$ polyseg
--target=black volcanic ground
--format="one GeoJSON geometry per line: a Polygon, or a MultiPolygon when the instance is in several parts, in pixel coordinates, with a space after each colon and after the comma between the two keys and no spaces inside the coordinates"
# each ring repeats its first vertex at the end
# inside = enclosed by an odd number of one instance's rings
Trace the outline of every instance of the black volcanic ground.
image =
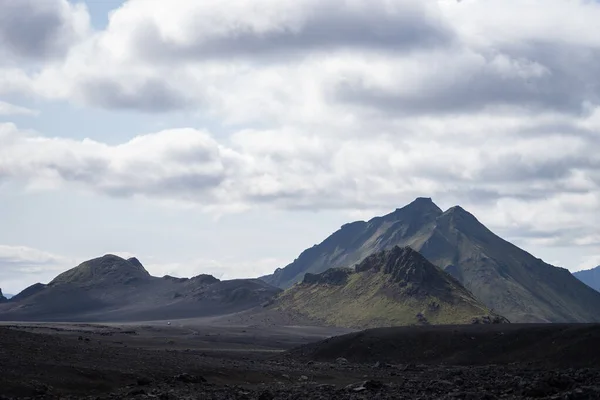
{"type": "Polygon", "coordinates": [[[484,325],[379,329],[327,339],[344,331],[323,328],[230,326],[213,324],[207,319],[178,321],[172,323],[91,325],[87,324],[4,324],[0,330],[0,398],[70,399],[75,398],[98,399],[296,399],[600,399],[600,372],[598,368],[600,325],[484,325]]]}

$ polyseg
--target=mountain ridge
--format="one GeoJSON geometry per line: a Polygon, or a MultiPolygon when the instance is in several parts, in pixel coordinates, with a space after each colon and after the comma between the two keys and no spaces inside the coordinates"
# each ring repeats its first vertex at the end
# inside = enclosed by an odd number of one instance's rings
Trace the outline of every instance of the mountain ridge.
{"type": "Polygon", "coordinates": [[[600,322],[600,295],[572,277],[568,270],[552,266],[498,236],[478,221],[476,217],[458,205],[443,212],[430,198],[418,198],[411,203],[388,214],[365,221],[358,221],[344,225],[320,243],[302,252],[299,257],[285,267],[277,269],[274,274],[261,277],[266,282],[285,289],[302,280],[305,273],[319,273],[333,267],[349,267],[361,261],[370,254],[396,246],[408,246],[418,251],[430,261],[456,278],[482,302],[514,322],[600,322]]]}
{"type": "Polygon", "coordinates": [[[596,267],[586,270],[578,271],[572,274],[578,279],[596,291],[600,292],[600,265],[596,267]]]}
{"type": "Polygon", "coordinates": [[[409,247],[396,247],[372,254],[352,268],[331,268],[319,274],[306,273],[303,281],[282,292],[274,301],[272,307],[277,310],[299,315],[325,324],[341,327],[362,329],[378,327],[422,324],[458,324],[488,322],[509,322],[505,319],[492,313],[454,278],[428,261],[420,254],[409,247]]]}
{"type": "Polygon", "coordinates": [[[261,304],[281,291],[257,279],[241,279],[222,281],[212,276],[203,274],[191,278],[155,277],[149,274],[136,258],[126,259],[110,254],[84,262],[60,274],[48,284],[37,283],[27,288],[0,306],[0,320],[87,321],[91,322],[106,321],[126,321],[187,318],[193,317],[217,315],[241,311],[261,304]]]}

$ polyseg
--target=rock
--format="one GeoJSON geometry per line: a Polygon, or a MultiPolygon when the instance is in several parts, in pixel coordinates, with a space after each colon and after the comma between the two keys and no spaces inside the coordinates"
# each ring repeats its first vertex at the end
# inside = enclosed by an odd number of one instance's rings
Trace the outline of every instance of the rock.
{"type": "Polygon", "coordinates": [[[185,383],[205,383],[207,382],[205,378],[201,376],[197,376],[185,373],[184,373],[174,377],[174,380],[185,383]]]}
{"type": "Polygon", "coordinates": [[[346,358],[340,357],[336,359],[336,363],[339,365],[345,365],[349,364],[348,360],[346,358]]]}
{"type": "Polygon", "coordinates": [[[381,390],[384,386],[382,382],[375,380],[368,380],[363,382],[351,384],[345,387],[345,389],[353,392],[376,391],[381,390]]]}
{"type": "Polygon", "coordinates": [[[336,386],[332,384],[320,384],[316,386],[316,389],[321,390],[335,390],[336,386]]]}
{"type": "Polygon", "coordinates": [[[301,377],[300,375],[299,381],[308,381],[309,379],[306,375],[302,375],[301,377]]]}

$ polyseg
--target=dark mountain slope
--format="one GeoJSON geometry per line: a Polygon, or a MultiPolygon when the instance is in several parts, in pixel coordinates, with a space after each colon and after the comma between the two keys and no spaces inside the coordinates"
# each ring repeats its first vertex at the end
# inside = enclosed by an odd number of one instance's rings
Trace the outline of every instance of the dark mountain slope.
{"type": "Polygon", "coordinates": [[[295,261],[284,268],[277,269],[273,275],[262,277],[267,283],[283,288],[287,288],[303,279],[305,272],[319,273],[333,267],[350,267],[372,253],[398,245],[419,248],[433,228],[437,217],[442,214],[442,210],[438,207],[429,198],[419,198],[407,206],[382,217],[376,217],[367,222],[361,221],[346,224],[326,239],[322,243],[304,251],[295,261]]]}
{"type": "Polygon", "coordinates": [[[575,277],[590,287],[600,292],[600,266],[589,270],[578,271],[578,272],[572,273],[575,277]]]}
{"type": "Polygon", "coordinates": [[[221,281],[209,275],[200,275],[191,279],[166,277],[160,278],[151,276],[137,259],[125,259],[112,255],[107,255],[102,257],[87,261],[57,277],[47,285],[39,284],[34,285],[0,306],[0,320],[89,321],[135,321],[186,318],[225,314],[245,310],[261,304],[281,291],[257,279],[243,279],[227,281],[221,281]]]}
{"type": "Polygon", "coordinates": [[[2,290],[0,287],[0,303],[8,301],[7,297],[4,296],[2,292],[2,290]]]}
{"type": "Polygon", "coordinates": [[[320,273],[329,268],[352,266],[374,252],[398,246],[409,246],[423,254],[429,261],[453,275],[484,304],[514,322],[600,322],[600,294],[580,282],[565,269],[554,267],[548,264],[495,235],[470,214],[458,206],[443,212],[429,198],[420,198],[405,207],[385,216],[374,218],[367,222],[357,222],[345,225],[320,244],[305,251],[291,264],[269,276],[263,277],[266,282],[286,288],[302,280],[305,273],[320,273]]]}
{"type": "Polygon", "coordinates": [[[455,279],[425,259],[422,255],[408,247],[402,248],[396,246],[389,250],[376,253],[368,257],[353,268],[338,268],[330,269],[320,274],[307,273],[302,283],[295,285],[280,295],[271,307],[280,311],[304,316],[322,323],[339,327],[358,328],[420,324],[458,324],[471,323],[475,321],[502,322],[502,318],[490,315],[490,311],[482,304],[455,279]]]}

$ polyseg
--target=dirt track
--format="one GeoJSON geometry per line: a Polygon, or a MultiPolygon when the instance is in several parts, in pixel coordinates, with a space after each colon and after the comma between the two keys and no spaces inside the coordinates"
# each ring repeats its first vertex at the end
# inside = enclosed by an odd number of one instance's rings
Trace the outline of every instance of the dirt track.
{"type": "MultiPolygon", "coordinates": [[[[388,358],[389,364],[382,359],[389,345],[381,337],[362,341],[383,360],[368,358],[338,360],[318,355],[313,345],[287,353],[282,351],[341,332],[317,328],[278,328],[201,326],[175,323],[171,327],[163,324],[98,326],[81,324],[21,325],[0,328],[0,397],[74,398],[247,399],[492,399],[499,398],[600,399],[600,372],[591,357],[587,359],[589,367],[582,368],[581,354],[579,360],[564,358],[561,366],[540,359],[538,363],[528,364],[524,342],[515,342],[514,352],[507,352],[508,340],[497,350],[510,355],[496,366],[486,364],[484,358],[475,359],[471,366],[464,357],[457,365],[450,365],[448,356],[444,360],[388,358]],[[385,347],[373,348],[377,342],[385,347]]],[[[416,345],[413,338],[415,330],[408,330],[400,335],[406,343],[412,343],[410,354],[424,354],[439,345],[441,338],[473,334],[472,329],[480,329],[477,339],[482,343],[497,340],[495,328],[441,328],[434,329],[438,336],[426,337],[416,345]]],[[[598,326],[589,328],[588,342],[580,340],[581,326],[569,327],[571,335],[558,334],[573,345],[561,348],[571,351],[597,341],[598,326]]],[[[527,338],[541,334],[532,327],[522,327],[521,331],[527,338]]],[[[556,332],[568,327],[545,325],[556,332]]],[[[534,354],[543,354],[540,347],[534,354]]]]}

